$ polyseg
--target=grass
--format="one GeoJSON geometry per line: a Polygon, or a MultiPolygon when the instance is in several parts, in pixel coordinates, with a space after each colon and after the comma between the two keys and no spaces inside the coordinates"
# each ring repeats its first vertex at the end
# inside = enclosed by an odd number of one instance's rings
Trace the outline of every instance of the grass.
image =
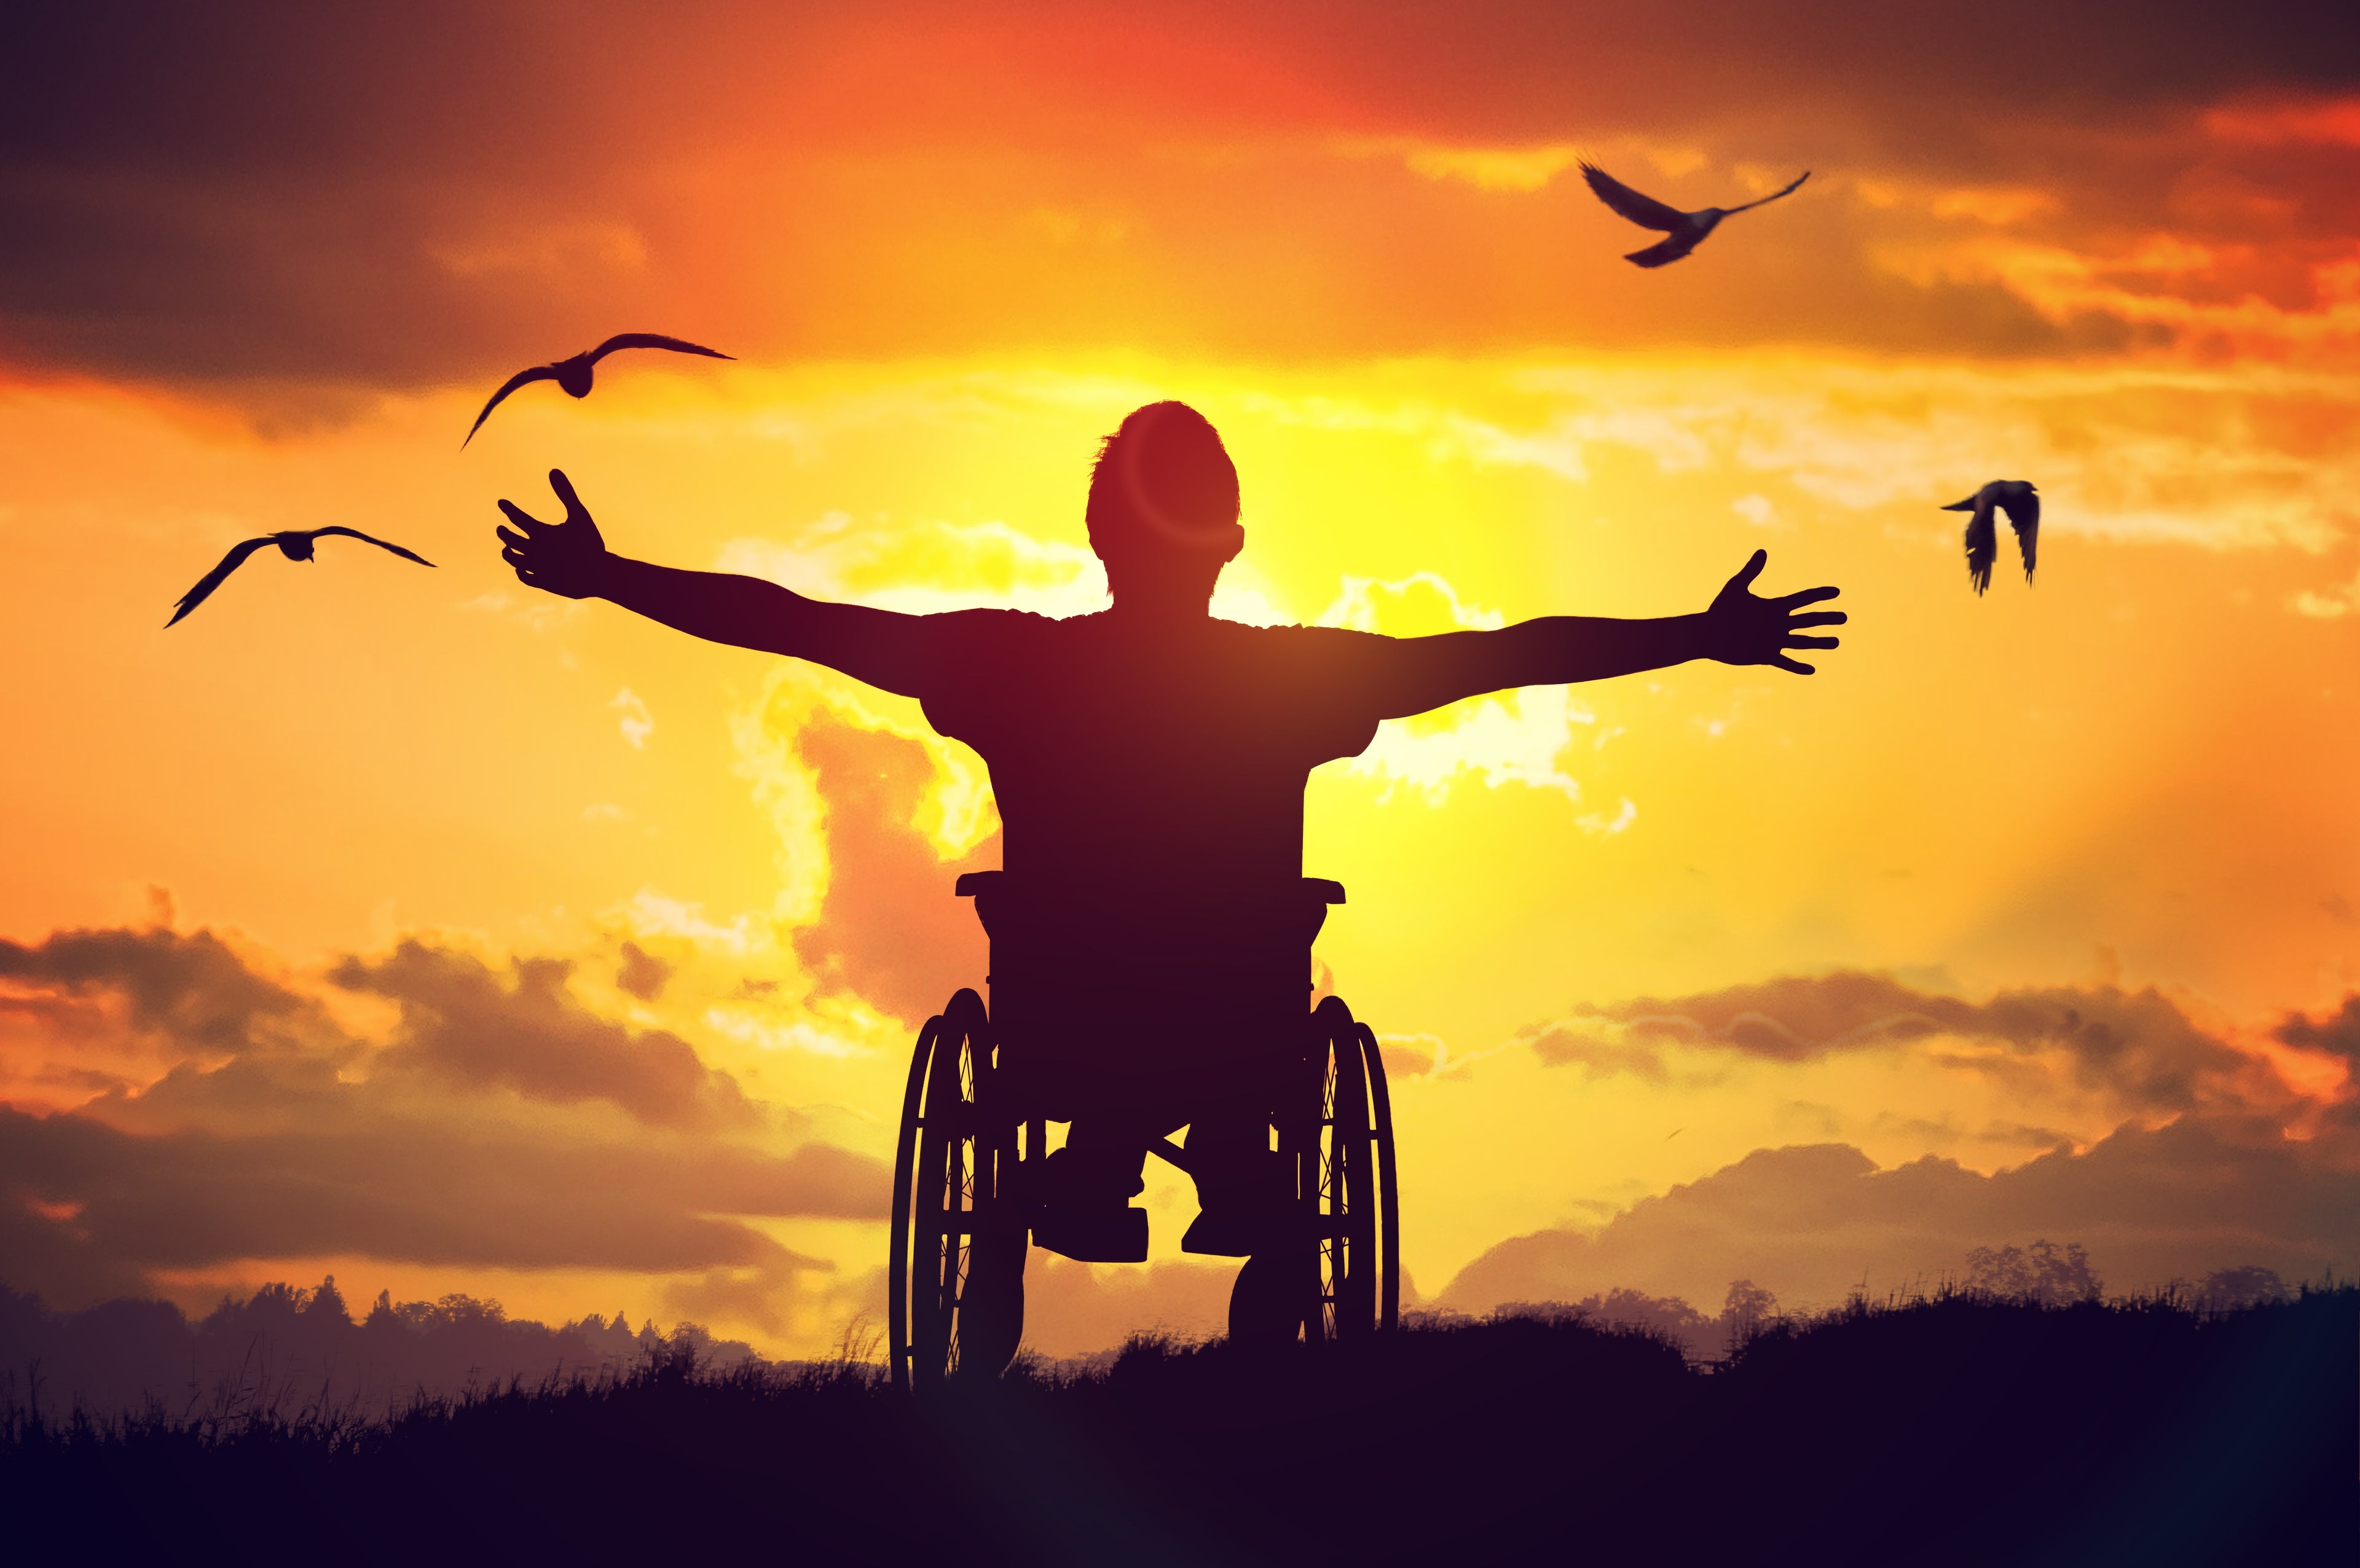
{"type": "Polygon", "coordinates": [[[1063,1366],[1023,1360],[1000,1381],[918,1402],[898,1396],[869,1362],[700,1369],[686,1355],[652,1356],[628,1374],[477,1388],[373,1419],[301,1403],[214,1413],[40,1422],[20,1406],[0,1416],[0,1494],[16,1541],[200,1559],[303,1541],[349,1562],[624,1557],[719,1549],[803,1563],[2228,1563],[2349,1542],[2360,1508],[2360,1291],[2344,1285],[2221,1314],[2168,1298],[2054,1307],[1955,1291],[1764,1323],[1715,1368],[1692,1368],[1668,1340],[1557,1312],[1421,1321],[1368,1345],[1254,1360],[1215,1344],[1137,1339],[1109,1361],[1063,1366]]]}

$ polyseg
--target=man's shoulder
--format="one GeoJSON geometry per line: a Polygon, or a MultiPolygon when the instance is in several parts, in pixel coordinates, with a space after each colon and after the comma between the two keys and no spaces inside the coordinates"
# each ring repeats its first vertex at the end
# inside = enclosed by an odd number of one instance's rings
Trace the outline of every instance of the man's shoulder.
{"type": "Polygon", "coordinates": [[[1057,618],[1025,610],[1003,608],[969,608],[929,614],[923,618],[930,630],[947,638],[974,645],[1032,643],[1068,636],[1096,616],[1057,618]]]}
{"type": "Polygon", "coordinates": [[[1335,626],[1292,624],[1259,625],[1218,622],[1239,648],[1251,649],[1255,656],[1317,664],[1352,658],[1391,640],[1378,634],[1335,626]]]}
{"type": "Polygon", "coordinates": [[[1075,639],[1087,635],[1084,625],[1097,617],[1057,618],[1022,610],[1001,608],[970,608],[935,613],[923,616],[922,624],[933,653],[927,696],[987,690],[1011,679],[1022,681],[1072,657],[1075,639]]]}
{"type": "Polygon", "coordinates": [[[1006,629],[1058,625],[1063,623],[1031,611],[996,607],[970,607],[930,613],[924,617],[928,622],[941,626],[991,629],[1006,629]]]}

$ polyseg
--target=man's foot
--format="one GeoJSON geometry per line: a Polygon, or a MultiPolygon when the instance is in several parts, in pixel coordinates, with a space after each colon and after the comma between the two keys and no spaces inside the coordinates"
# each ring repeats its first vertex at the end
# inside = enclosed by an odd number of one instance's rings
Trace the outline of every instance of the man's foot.
{"type": "Polygon", "coordinates": [[[1142,1262],[1147,1258],[1149,1225],[1145,1209],[1128,1205],[1126,1200],[1143,1190],[1140,1169],[1144,1153],[1067,1147],[1053,1151],[1038,1170],[1026,1194],[1032,1203],[1032,1240],[1038,1245],[1080,1262],[1142,1262]]]}
{"type": "Polygon", "coordinates": [[[1070,1205],[1044,1203],[1035,1210],[1031,1225],[1033,1243],[1079,1262],[1144,1262],[1148,1257],[1149,1224],[1145,1208],[1119,1204],[1070,1205]]]}
{"type": "MultiPolygon", "coordinates": [[[[1245,1257],[1283,1246],[1301,1232],[1302,1219],[1294,1191],[1295,1160],[1259,1144],[1213,1144],[1202,1149],[1195,1175],[1201,1212],[1183,1238],[1183,1251],[1213,1256],[1245,1257]]],[[[1191,1155],[1200,1154],[1192,1136],[1191,1155]]]]}

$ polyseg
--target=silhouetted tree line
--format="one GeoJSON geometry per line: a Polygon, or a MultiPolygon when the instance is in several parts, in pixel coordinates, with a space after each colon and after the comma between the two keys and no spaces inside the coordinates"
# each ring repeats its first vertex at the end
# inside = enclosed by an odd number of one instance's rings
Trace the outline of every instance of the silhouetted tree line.
{"type": "MultiPolygon", "coordinates": [[[[1681,1297],[1658,1297],[1624,1288],[1566,1302],[1514,1303],[1501,1310],[1513,1315],[1549,1317],[1570,1312],[1603,1326],[1640,1330],[1678,1346],[1692,1364],[1716,1365],[1781,1316],[1775,1294],[1746,1279],[1730,1282],[1721,1312],[1710,1316],[1681,1297]]],[[[2027,1246],[1972,1248],[1960,1275],[1936,1282],[1934,1295],[2057,1307],[2103,1301],[2105,1288],[2082,1245],[2038,1239],[2027,1246]]],[[[2296,1292],[2274,1269],[2252,1265],[2214,1270],[2198,1281],[2173,1281],[2158,1297],[2201,1313],[2219,1313],[2289,1300],[2296,1292]]],[[[1887,1306],[1926,1297],[1921,1289],[1890,1295],[1887,1306]]]]}
{"type": "Polygon", "coordinates": [[[356,1323],[331,1276],[312,1290],[268,1283],[243,1301],[228,1298],[194,1323],[170,1301],[122,1299],[72,1313],[49,1312],[38,1299],[0,1286],[0,1402],[58,1422],[78,1409],[96,1419],[140,1413],[220,1425],[268,1410],[290,1418],[310,1410],[355,1421],[380,1418],[422,1396],[435,1398],[519,1381],[530,1387],[575,1374],[612,1378],[649,1359],[689,1351],[704,1365],[718,1369],[753,1358],[750,1347],[685,1323],[665,1335],[650,1321],[633,1332],[619,1311],[610,1321],[595,1313],[558,1327],[508,1318],[499,1302],[451,1293],[435,1301],[394,1302],[386,1291],[356,1323]]]}
{"type": "Polygon", "coordinates": [[[2204,1311],[2192,1291],[2058,1305],[1959,1287],[1810,1316],[1772,1312],[1754,1290],[1731,1291],[1746,1334],[1708,1371],[1661,1333],[1605,1325],[1582,1310],[1415,1319],[1391,1336],[1277,1355],[1146,1338],[1096,1364],[1020,1362],[1006,1377],[913,1399],[892,1389],[873,1363],[701,1366],[685,1338],[622,1374],[475,1389],[368,1422],[284,1412],[211,1424],[159,1418],[55,1423],[0,1413],[0,1508],[14,1547],[70,1547],[81,1556],[234,1554],[329,1543],[348,1562],[619,1560],[729,1552],[809,1563],[1448,1563],[1797,1562],[1943,1568],[2134,1562],[2145,1568],[2254,1563],[2347,1544],[2360,1505],[2352,1391],[2360,1378],[2360,1289],[2334,1284],[2204,1311]]]}

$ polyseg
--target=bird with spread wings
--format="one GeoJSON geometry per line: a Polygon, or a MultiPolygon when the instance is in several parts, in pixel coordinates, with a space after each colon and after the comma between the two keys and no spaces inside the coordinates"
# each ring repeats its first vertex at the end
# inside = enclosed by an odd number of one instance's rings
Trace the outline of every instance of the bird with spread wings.
{"type": "Polygon", "coordinates": [[[221,561],[177,602],[174,615],[166,624],[168,629],[200,606],[254,551],[275,544],[289,560],[307,561],[314,560],[314,540],[326,536],[352,537],[377,546],[404,559],[430,568],[435,564],[406,549],[344,526],[330,526],[311,530],[285,530],[244,541],[231,550],[221,561]]]}
{"type": "Polygon", "coordinates": [[[595,348],[558,362],[532,367],[512,376],[491,396],[463,441],[463,450],[496,407],[517,389],[537,381],[554,379],[568,395],[577,399],[586,397],[592,387],[595,365],[607,354],[624,349],[650,348],[724,359],[735,357],[683,340],[651,332],[625,332],[611,337],[595,348]]]}
{"type": "Polygon", "coordinates": [[[1625,259],[1642,267],[1656,268],[1687,256],[1728,217],[1788,196],[1810,177],[1808,169],[1777,192],[1732,209],[1710,207],[1691,212],[1674,208],[1622,183],[1586,160],[1579,166],[1589,187],[1608,208],[1638,226],[1665,232],[1667,237],[1653,245],[1627,255],[1625,259]]]}
{"type": "Polygon", "coordinates": [[[1979,596],[1987,589],[1998,552],[1994,509],[2005,512],[2016,536],[2027,583],[2032,582],[2036,564],[2040,503],[2035,485],[2024,480],[1994,480],[1981,486],[1973,495],[1941,509],[1972,512],[1963,538],[1972,583],[1979,596]]]}

